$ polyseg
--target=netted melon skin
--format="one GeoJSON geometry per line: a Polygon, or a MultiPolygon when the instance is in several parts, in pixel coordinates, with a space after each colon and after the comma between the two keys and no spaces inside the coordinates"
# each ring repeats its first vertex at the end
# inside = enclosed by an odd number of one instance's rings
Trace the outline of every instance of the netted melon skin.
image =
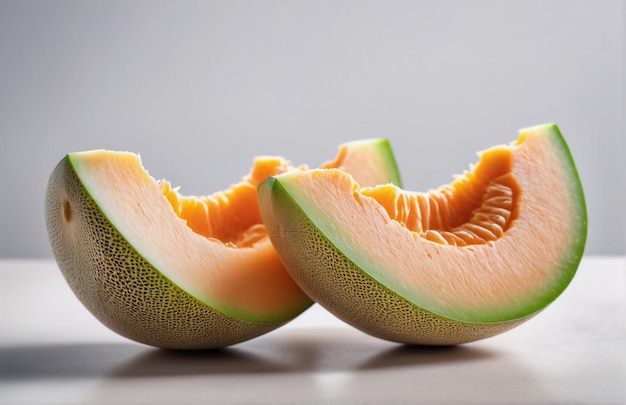
{"type": "Polygon", "coordinates": [[[55,258],[62,273],[73,292],[86,308],[101,322],[115,332],[134,341],[157,347],[171,349],[213,349],[232,345],[261,335],[279,327],[286,322],[267,324],[248,322],[228,316],[202,303],[168,280],[134,250],[126,240],[112,225],[86,190],[66,157],[53,170],[47,187],[45,203],[45,216],[48,235],[55,258]]]}
{"type": "Polygon", "coordinates": [[[272,179],[269,188],[273,188],[271,195],[272,203],[261,207],[271,240],[289,273],[305,293],[341,320],[370,335],[394,342],[417,345],[457,345],[491,337],[507,331],[532,318],[534,314],[522,318],[504,322],[482,324],[454,321],[422,309],[383,286],[360,269],[337,249],[296,205],[276,180],[272,179]]]}

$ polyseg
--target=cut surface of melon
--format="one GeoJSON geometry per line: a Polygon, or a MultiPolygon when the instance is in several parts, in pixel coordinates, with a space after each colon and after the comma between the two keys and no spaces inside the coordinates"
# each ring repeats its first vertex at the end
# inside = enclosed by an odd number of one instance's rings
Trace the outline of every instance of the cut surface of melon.
{"type": "Polygon", "coordinates": [[[360,188],[349,175],[338,171],[313,170],[287,173],[272,177],[262,184],[259,191],[261,212],[274,245],[294,279],[309,295],[340,318],[377,336],[408,343],[453,344],[490,336],[514,326],[543,309],[565,289],[574,275],[584,250],[587,224],[583,191],[569,150],[557,126],[550,124],[522,129],[516,141],[483,152],[477,165],[447,185],[425,193],[407,191],[392,185],[360,188]]]}
{"type": "MultiPolygon", "coordinates": [[[[306,167],[292,167],[288,161],[277,157],[257,157],[250,174],[227,190],[202,197],[180,195],[167,181],[153,179],[142,165],[139,156],[132,153],[99,150],[68,154],[52,172],[46,195],[46,222],[50,241],[59,266],[72,289],[87,308],[107,326],[125,336],[155,346],[175,348],[201,348],[220,347],[250,338],[273,329],[296,316],[313,303],[293,281],[286,271],[268,237],[258,209],[257,186],[269,176],[306,167]]],[[[364,177],[363,185],[400,181],[388,140],[381,139],[351,142],[340,146],[338,158],[323,166],[349,171],[357,178],[364,177]],[[385,163],[381,166],[365,165],[365,161],[385,163]]]]}

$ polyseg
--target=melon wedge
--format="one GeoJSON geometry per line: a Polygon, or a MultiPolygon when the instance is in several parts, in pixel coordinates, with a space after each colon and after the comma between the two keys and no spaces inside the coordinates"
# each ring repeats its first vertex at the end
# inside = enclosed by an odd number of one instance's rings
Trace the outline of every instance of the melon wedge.
{"type": "MultiPolygon", "coordinates": [[[[47,187],[45,213],[48,236],[58,265],[69,285],[79,299],[102,323],[123,336],[152,346],[177,349],[204,349],[228,346],[268,332],[292,319],[313,303],[293,281],[286,271],[271,243],[261,220],[257,199],[257,185],[269,176],[306,167],[293,168],[288,161],[277,157],[257,157],[250,174],[228,190],[203,197],[182,196],[164,180],[156,181],[143,167],[139,157],[133,153],[98,150],[68,154],[53,170],[47,187]]],[[[344,169],[367,184],[401,182],[388,140],[377,139],[351,142],[341,145],[336,159],[324,164],[322,170],[344,169]]]]}
{"type": "Polygon", "coordinates": [[[582,187],[571,155],[557,125],[549,124],[522,129],[516,141],[481,152],[478,164],[446,186],[424,193],[406,191],[394,185],[362,187],[348,174],[335,170],[312,170],[286,173],[271,177],[259,186],[261,214],[273,243],[292,277],[307,294],[342,320],[371,335],[393,341],[412,344],[439,345],[459,344],[493,336],[515,327],[536,314],[559,296],[573,277],[583,254],[587,227],[586,207],[582,187]]]}

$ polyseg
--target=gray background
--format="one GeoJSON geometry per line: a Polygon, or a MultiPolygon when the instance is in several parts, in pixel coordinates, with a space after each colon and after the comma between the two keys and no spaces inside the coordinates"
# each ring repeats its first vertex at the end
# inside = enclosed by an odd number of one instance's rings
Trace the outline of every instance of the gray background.
{"type": "Polygon", "coordinates": [[[99,148],[139,152],[147,169],[157,178],[167,178],[185,194],[207,194],[224,189],[247,173],[254,155],[273,154],[315,166],[334,157],[338,143],[361,138],[386,137],[392,141],[407,189],[425,190],[447,183],[476,160],[476,151],[515,139],[519,128],[546,122],[558,122],[570,145],[586,192],[589,215],[588,254],[626,254],[626,140],[624,134],[625,88],[624,53],[625,1],[540,1],[278,1],[132,2],[0,1],[0,253],[0,257],[51,257],[44,225],[43,202],[47,179],[54,166],[67,152],[99,148]]]}

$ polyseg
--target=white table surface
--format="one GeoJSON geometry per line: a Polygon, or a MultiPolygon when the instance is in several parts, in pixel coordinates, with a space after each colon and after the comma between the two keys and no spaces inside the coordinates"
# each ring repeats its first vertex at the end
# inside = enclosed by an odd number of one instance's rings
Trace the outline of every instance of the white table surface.
{"type": "Polygon", "coordinates": [[[99,323],[75,298],[53,261],[0,260],[0,400],[1,404],[216,403],[371,403],[580,404],[626,404],[626,257],[585,257],[573,282],[560,298],[535,318],[513,330],[493,338],[449,348],[411,347],[392,343],[368,336],[342,323],[317,305],[286,326],[255,339],[219,351],[207,352],[177,352],[160,350],[132,342],[113,333],[99,323]]]}

